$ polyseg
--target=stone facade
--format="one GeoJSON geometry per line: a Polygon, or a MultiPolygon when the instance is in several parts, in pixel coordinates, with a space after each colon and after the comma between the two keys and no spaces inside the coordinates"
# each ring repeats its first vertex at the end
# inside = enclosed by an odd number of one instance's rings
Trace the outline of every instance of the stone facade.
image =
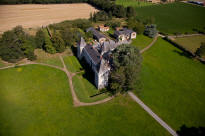
{"type": "Polygon", "coordinates": [[[125,28],[122,29],[117,31],[116,30],[114,34],[115,38],[119,41],[123,41],[130,40],[136,38],[136,32],[133,31],[125,28]]]}
{"type": "Polygon", "coordinates": [[[87,32],[92,31],[95,35],[96,33],[96,37],[93,37],[99,41],[99,43],[97,43],[93,45],[86,44],[86,43],[82,36],[77,46],[77,56],[81,61],[84,57],[84,59],[87,63],[94,73],[95,77],[95,86],[99,89],[101,89],[107,86],[108,84],[109,74],[111,69],[110,60],[110,56],[112,51],[118,46],[122,44],[130,44],[132,38],[136,37],[137,36],[133,34],[136,32],[129,33],[129,37],[122,41],[115,41],[106,39],[105,41],[101,42],[100,42],[99,35],[98,31],[97,31],[92,28],[90,28],[87,32]]]}

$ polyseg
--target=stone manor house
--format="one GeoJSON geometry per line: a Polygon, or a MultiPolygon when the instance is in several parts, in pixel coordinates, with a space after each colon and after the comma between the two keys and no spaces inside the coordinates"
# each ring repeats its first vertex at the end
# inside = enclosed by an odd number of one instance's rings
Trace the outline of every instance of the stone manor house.
{"type": "Polygon", "coordinates": [[[82,36],[77,46],[77,56],[81,61],[84,57],[84,59],[90,67],[94,73],[95,77],[95,86],[99,89],[101,89],[107,86],[108,85],[108,81],[109,75],[111,68],[110,56],[112,51],[118,46],[122,44],[130,44],[132,39],[136,38],[136,32],[133,31],[128,29],[124,28],[121,30],[115,31],[114,36],[115,38],[116,36],[116,40],[111,40],[108,38],[103,34],[95,29],[96,28],[91,27],[86,30],[86,32],[92,32],[93,34],[94,39],[98,41],[95,44],[91,45],[86,43],[83,37],[82,36]]]}

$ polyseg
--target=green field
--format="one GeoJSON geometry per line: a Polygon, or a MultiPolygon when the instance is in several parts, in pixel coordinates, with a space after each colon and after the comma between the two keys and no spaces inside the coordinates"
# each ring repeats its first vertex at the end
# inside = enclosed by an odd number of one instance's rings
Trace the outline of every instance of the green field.
{"type": "MultiPolygon", "coordinates": [[[[170,34],[179,33],[183,33],[187,32],[189,33],[193,33],[193,29],[199,29],[205,31],[205,8],[203,7],[198,6],[184,3],[180,2],[174,2],[176,3],[164,4],[160,4],[149,6],[140,7],[136,6],[133,3],[132,5],[136,7],[137,14],[137,18],[142,19],[140,20],[145,20],[151,17],[154,17],[156,23],[159,30],[162,32],[170,34]]],[[[124,3],[121,5],[128,6],[126,5],[128,4],[124,3]]]]}
{"type": "Polygon", "coordinates": [[[74,73],[75,72],[79,72],[83,69],[77,58],[74,56],[67,56],[63,58],[65,63],[68,70],[69,71],[74,73]]]}
{"type": "Polygon", "coordinates": [[[143,85],[143,89],[139,95],[144,102],[146,104],[167,123],[176,130],[185,123],[188,127],[193,126],[197,127],[200,126],[205,126],[205,91],[205,65],[199,62],[183,56],[183,52],[172,45],[165,41],[160,38],[150,49],[143,54],[143,64],[141,77],[143,85]]]}
{"type": "Polygon", "coordinates": [[[175,42],[185,48],[193,53],[195,53],[197,49],[198,48],[200,47],[202,42],[205,42],[205,35],[201,35],[199,36],[192,36],[179,38],[175,38],[174,42],[175,42]]]}
{"type": "Polygon", "coordinates": [[[127,96],[120,96],[107,103],[93,106],[79,107],[73,107],[72,102],[72,97],[70,92],[66,74],[59,70],[43,66],[35,65],[25,66],[16,68],[12,68],[4,70],[0,70],[0,108],[1,106],[0,115],[0,135],[5,136],[57,136],[55,135],[64,136],[98,136],[140,136],[148,135],[156,136],[164,136],[169,135],[165,129],[163,128],[133,101],[127,96]]]}
{"type": "Polygon", "coordinates": [[[133,39],[131,44],[139,48],[140,50],[144,48],[149,45],[152,41],[152,38],[150,38],[144,35],[138,35],[137,34],[136,39],[133,39]]]}
{"type": "Polygon", "coordinates": [[[97,88],[85,78],[81,75],[83,74],[78,74],[80,75],[77,75],[73,77],[73,81],[74,89],[77,95],[80,100],[80,101],[85,102],[93,102],[99,100],[101,100],[109,96],[107,95],[109,94],[101,94],[93,97],[89,97],[100,93],[98,89],[97,91],[97,88]]]}
{"type": "Polygon", "coordinates": [[[116,0],[116,4],[125,6],[126,7],[130,6],[141,7],[153,5],[152,3],[144,1],[136,0],[116,0]]]}

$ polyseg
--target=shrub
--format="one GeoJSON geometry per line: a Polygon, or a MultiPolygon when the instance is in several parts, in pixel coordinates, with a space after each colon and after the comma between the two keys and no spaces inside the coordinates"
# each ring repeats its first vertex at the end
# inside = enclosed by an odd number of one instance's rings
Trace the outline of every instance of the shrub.
{"type": "Polygon", "coordinates": [[[147,25],[145,29],[144,34],[152,38],[156,36],[158,32],[156,28],[156,25],[152,24],[153,25],[147,25]]]}

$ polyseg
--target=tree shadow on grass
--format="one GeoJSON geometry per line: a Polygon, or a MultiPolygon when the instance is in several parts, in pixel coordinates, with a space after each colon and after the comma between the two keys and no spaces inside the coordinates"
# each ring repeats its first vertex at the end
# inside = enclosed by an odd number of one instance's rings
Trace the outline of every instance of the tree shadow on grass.
{"type": "Polygon", "coordinates": [[[185,125],[183,125],[179,128],[181,129],[177,131],[177,134],[180,136],[205,136],[205,127],[197,127],[199,128],[195,127],[188,127],[185,125]]]}
{"type": "Polygon", "coordinates": [[[180,55],[181,56],[188,57],[186,58],[192,59],[193,57],[193,55],[187,52],[175,50],[172,51],[180,55]]]}

